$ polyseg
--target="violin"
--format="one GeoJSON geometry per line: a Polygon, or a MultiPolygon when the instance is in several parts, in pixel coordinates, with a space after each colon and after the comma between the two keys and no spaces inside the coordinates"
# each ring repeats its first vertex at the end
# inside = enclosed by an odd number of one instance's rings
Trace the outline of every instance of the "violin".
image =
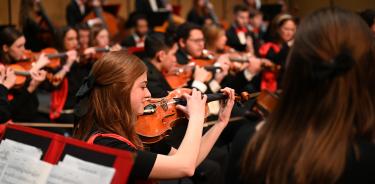
{"type": "MultiPolygon", "coordinates": [[[[169,132],[174,126],[178,120],[186,118],[185,114],[181,111],[177,110],[176,105],[186,105],[186,100],[183,98],[181,98],[183,94],[191,94],[191,89],[184,88],[180,88],[173,91],[168,94],[168,96],[161,98],[155,98],[151,99],[145,104],[144,111],[143,115],[138,116],[135,126],[136,132],[140,137],[144,144],[149,144],[157,142],[161,140],[166,136],[168,136],[169,132]]],[[[207,103],[213,101],[225,99],[227,98],[227,95],[223,93],[218,93],[214,94],[207,94],[207,103]]],[[[236,96],[236,101],[245,101],[250,99],[254,97],[259,94],[254,94],[242,93],[241,96],[236,96]]],[[[208,109],[206,106],[206,115],[208,109]]]]}
{"type": "Polygon", "coordinates": [[[46,56],[50,61],[48,65],[46,67],[48,68],[55,69],[59,67],[60,67],[61,63],[60,59],[66,57],[67,57],[66,53],[59,53],[56,49],[52,48],[45,48],[39,53],[34,53],[28,50],[27,49],[24,53],[24,55],[20,61],[21,62],[34,62],[37,60],[41,53],[44,53],[46,56]]]}
{"type": "MultiPolygon", "coordinates": [[[[168,72],[164,72],[164,76],[166,80],[173,90],[187,85],[188,82],[191,78],[194,73],[194,71],[196,66],[197,65],[193,62],[186,65],[180,65],[172,69],[168,72]]],[[[222,70],[220,67],[212,66],[205,66],[204,68],[212,73],[220,72],[222,70]]],[[[214,75],[209,75],[205,81],[209,81],[213,76],[214,75]]]]}
{"type": "Polygon", "coordinates": [[[262,90],[259,94],[256,99],[256,102],[252,108],[252,111],[256,113],[256,114],[264,119],[265,118],[274,110],[279,100],[279,94],[277,93],[271,93],[270,91],[266,90],[262,90]]]}
{"type": "MultiPolygon", "coordinates": [[[[8,67],[12,68],[16,76],[15,88],[19,88],[19,87],[23,86],[27,79],[27,77],[30,77],[31,75],[29,71],[31,68],[31,63],[29,62],[20,62],[20,63],[8,65],[8,67]]],[[[47,73],[46,78],[49,81],[53,83],[57,83],[63,80],[56,77],[51,73],[47,73]]]]}

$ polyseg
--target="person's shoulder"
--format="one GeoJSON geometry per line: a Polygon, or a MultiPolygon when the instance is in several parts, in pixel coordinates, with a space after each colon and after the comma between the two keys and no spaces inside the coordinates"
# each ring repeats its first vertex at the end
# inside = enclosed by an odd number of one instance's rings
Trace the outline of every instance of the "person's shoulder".
{"type": "Polygon", "coordinates": [[[97,137],[94,141],[95,144],[106,146],[108,147],[120,149],[133,152],[137,151],[132,147],[126,143],[114,138],[108,137],[97,137]]]}

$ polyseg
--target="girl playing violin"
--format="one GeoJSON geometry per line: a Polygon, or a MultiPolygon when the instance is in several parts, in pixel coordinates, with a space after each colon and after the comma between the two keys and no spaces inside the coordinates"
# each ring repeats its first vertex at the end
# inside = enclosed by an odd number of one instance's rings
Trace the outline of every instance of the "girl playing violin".
{"type": "MultiPolygon", "coordinates": [[[[12,89],[13,85],[8,86],[10,90],[10,95],[8,95],[10,102],[11,116],[14,121],[32,121],[36,117],[38,105],[38,100],[35,91],[42,81],[44,81],[46,77],[46,72],[43,70],[39,70],[49,62],[48,58],[42,54],[32,67],[30,62],[22,66],[28,65],[30,69],[29,70],[25,69],[26,73],[27,71],[31,77],[31,79],[26,80],[24,84],[19,84],[17,88],[13,88],[12,89]]],[[[23,57],[25,50],[25,46],[26,40],[23,34],[14,28],[8,27],[3,29],[0,33],[0,43],[1,47],[0,52],[1,64],[6,65],[8,68],[20,63],[25,63],[21,61],[23,57]]],[[[7,69],[7,73],[12,71],[12,69],[7,69]]]]}
{"type": "Polygon", "coordinates": [[[165,145],[161,152],[164,154],[157,154],[143,150],[143,146],[138,136],[135,132],[134,126],[137,116],[143,114],[144,108],[144,104],[150,97],[150,93],[147,88],[147,69],[143,62],[133,55],[129,55],[124,51],[114,51],[105,55],[95,63],[89,76],[76,95],[81,99],[76,114],[80,118],[75,128],[74,136],[79,139],[84,140],[90,143],[99,144],[131,151],[137,153],[134,166],[131,172],[129,182],[134,183],[135,181],[151,179],[166,179],[179,178],[193,175],[196,166],[199,165],[206,156],[222,131],[227,125],[234,102],[234,90],[227,88],[222,90],[228,97],[227,101],[223,104],[219,118],[219,123],[214,126],[202,137],[202,133],[205,110],[205,104],[207,97],[200,92],[194,89],[191,95],[184,95],[187,101],[187,107],[177,106],[189,116],[188,127],[183,140],[178,150],[165,145]]]}

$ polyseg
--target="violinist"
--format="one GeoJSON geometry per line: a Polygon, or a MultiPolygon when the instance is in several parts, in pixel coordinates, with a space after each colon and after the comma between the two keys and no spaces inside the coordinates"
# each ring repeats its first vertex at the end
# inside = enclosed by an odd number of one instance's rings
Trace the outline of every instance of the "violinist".
{"type": "MultiPolygon", "coordinates": [[[[180,25],[177,30],[176,37],[178,44],[179,48],[176,54],[177,60],[179,64],[185,65],[191,62],[194,62],[199,59],[203,57],[203,51],[205,44],[205,39],[202,31],[200,27],[194,24],[189,23],[185,23],[180,25]]],[[[195,69],[191,86],[198,89],[203,92],[218,91],[221,87],[217,84],[221,81],[215,81],[215,79],[209,76],[213,74],[202,67],[197,66],[195,69]]],[[[228,66],[224,64],[228,62],[228,57],[222,57],[218,63],[222,63],[222,68],[224,69],[217,73],[219,73],[225,76],[228,70],[228,66]]],[[[214,66],[215,61],[208,61],[213,64],[214,66]]]]}
{"type": "Polygon", "coordinates": [[[262,74],[262,78],[261,87],[262,89],[266,89],[274,93],[276,90],[281,88],[280,84],[282,80],[282,77],[284,70],[286,62],[287,56],[292,45],[294,40],[294,36],[297,29],[297,24],[296,19],[292,16],[288,14],[281,14],[276,16],[272,22],[270,28],[270,40],[262,45],[259,49],[260,56],[266,58],[270,60],[275,64],[281,66],[281,71],[277,74],[273,72],[266,72],[262,74]]]}
{"type": "Polygon", "coordinates": [[[237,52],[233,49],[225,45],[227,40],[226,34],[224,29],[215,25],[211,25],[203,28],[204,37],[206,38],[206,47],[213,56],[217,58],[221,56],[227,55],[231,61],[224,63],[230,66],[230,71],[234,71],[236,72],[231,72],[223,77],[220,81],[220,86],[226,86],[230,87],[234,89],[238,92],[246,91],[251,93],[254,92],[259,91],[259,87],[260,77],[258,74],[262,71],[263,66],[268,65],[268,61],[264,60],[265,59],[255,57],[250,54],[245,54],[237,52]]]}
{"type": "Polygon", "coordinates": [[[89,143],[98,144],[121,149],[137,153],[132,170],[130,174],[129,183],[134,183],[142,180],[157,179],[167,179],[180,178],[193,175],[195,169],[207,155],[220,134],[228,122],[230,113],[234,103],[234,91],[229,88],[222,90],[229,98],[223,105],[218,123],[202,136],[206,97],[194,88],[191,95],[184,95],[187,101],[187,107],[179,106],[189,117],[188,127],[183,140],[178,149],[165,145],[163,148],[159,147],[160,155],[143,149],[143,146],[138,136],[135,132],[134,125],[137,115],[143,114],[144,108],[144,103],[151,97],[147,87],[147,68],[142,61],[133,55],[129,55],[124,51],[115,51],[107,54],[97,61],[94,65],[88,79],[82,86],[77,95],[81,101],[78,105],[78,110],[76,115],[80,118],[75,129],[74,136],[89,143]]]}
{"type": "Polygon", "coordinates": [[[238,51],[243,52],[249,52],[254,53],[253,50],[253,45],[250,33],[248,29],[249,19],[249,10],[245,5],[239,4],[234,6],[233,11],[234,17],[234,21],[230,28],[226,31],[226,34],[228,39],[227,41],[227,45],[233,48],[238,51]]]}
{"type": "Polygon", "coordinates": [[[132,16],[131,15],[129,19],[132,29],[133,27],[132,34],[127,37],[122,41],[121,45],[127,47],[144,47],[146,36],[149,31],[148,22],[147,18],[144,14],[140,14],[136,13],[132,16]]]}
{"type": "Polygon", "coordinates": [[[148,69],[147,73],[147,77],[148,81],[147,86],[150,91],[152,97],[159,98],[164,97],[168,95],[168,91],[172,91],[173,90],[167,81],[163,73],[168,73],[172,68],[177,66],[177,61],[175,55],[178,48],[176,42],[171,38],[166,36],[162,33],[150,33],[147,37],[145,43],[145,47],[146,57],[144,61],[148,69]]]}
{"type": "MultiPolygon", "coordinates": [[[[27,78],[25,82],[16,88],[11,85],[7,86],[10,91],[8,96],[10,101],[9,105],[11,113],[11,117],[13,121],[33,121],[37,117],[38,101],[35,91],[41,83],[46,77],[46,71],[40,69],[45,65],[49,63],[48,57],[41,55],[35,65],[29,70],[24,70],[30,73],[31,78],[27,78]]],[[[3,29],[0,33],[0,43],[1,47],[0,52],[1,64],[8,67],[13,64],[18,64],[22,58],[25,51],[25,44],[26,40],[23,34],[14,28],[8,27],[3,29]]],[[[8,69],[7,68],[6,73],[11,73],[12,70],[8,69]]],[[[31,62],[29,65],[31,66],[31,62]]]]}
{"type": "Polygon", "coordinates": [[[264,38],[266,34],[266,29],[267,29],[266,25],[263,20],[263,14],[261,11],[254,9],[250,9],[249,13],[250,15],[248,27],[251,37],[253,41],[254,52],[253,54],[259,57],[260,56],[259,51],[260,46],[264,43],[264,38]]]}
{"type": "Polygon", "coordinates": [[[91,46],[91,42],[90,38],[91,34],[91,30],[89,26],[87,24],[83,23],[76,25],[75,27],[78,33],[79,49],[81,54],[85,49],[86,49],[90,47],[91,46]]]}
{"type": "Polygon", "coordinates": [[[67,57],[63,58],[61,62],[61,66],[53,71],[55,77],[61,79],[57,82],[51,84],[53,85],[48,86],[47,91],[51,92],[51,107],[49,107],[49,104],[43,104],[50,108],[49,116],[51,120],[58,122],[66,123],[70,123],[74,121],[73,110],[75,103],[75,95],[84,78],[88,73],[90,69],[90,65],[79,65],[78,62],[77,51],[79,47],[78,40],[78,34],[76,30],[71,27],[67,26],[62,28],[59,32],[59,46],[58,51],[66,53],[67,57]]]}
{"type": "Polygon", "coordinates": [[[105,27],[100,25],[97,25],[91,28],[90,37],[90,39],[91,47],[88,48],[84,50],[82,54],[84,55],[85,59],[89,59],[90,60],[95,61],[101,57],[104,53],[104,52],[117,50],[121,50],[122,48],[119,44],[115,44],[115,45],[110,47],[110,36],[109,32],[105,27]]]}

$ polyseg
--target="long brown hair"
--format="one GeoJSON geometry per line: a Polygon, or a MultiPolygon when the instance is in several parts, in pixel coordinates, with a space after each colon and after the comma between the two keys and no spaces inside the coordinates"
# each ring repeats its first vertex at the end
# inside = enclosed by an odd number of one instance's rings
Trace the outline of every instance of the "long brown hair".
{"type": "Polygon", "coordinates": [[[79,120],[74,132],[74,137],[83,140],[87,140],[94,129],[95,130],[102,133],[114,133],[122,136],[128,139],[139,148],[142,148],[142,144],[139,138],[135,133],[134,124],[136,120],[136,116],[132,111],[130,100],[130,93],[135,80],[148,70],[145,65],[140,59],[133,55],[129,55],[126,51],[115,51],[106,54],[94,64],[91,73],[95,80],[95,85],[89,95],[88,106],[89,108],[87,114],[79,120]]]}
{"type": "Polygon", "coordinates": [[[221,34],[223,34],[225,35],[225,30],[222,28],[218,26],[214,25],[209,25],[204,27],[203,27],[202,31],[203,31],[204,36],[206,40],[205,44],[207,49],[212,50],[212,49],[216,49],[216,43],[219,38],[220,38],[221,34]]]}
{"type": "MultiPolygon", "coordinates": [[[[375,90],[373,86],[375,82],[375,44],[370,31],[364,22],[356,15],[347,11],[336,8],[326,8],[317,11],[306,18],[297,32],[296,39],[288,60],[283,87],[283,93],[277,107],[263,126],[251,139],[244,154],[243,171],[246,180],[256,183],[336,183],[345,169],[347,156],[351,149],[358,150],[356,140],[375,141],[375,90]]],[[[354,154],[358,158],[360,154],[354,154]]]]}

